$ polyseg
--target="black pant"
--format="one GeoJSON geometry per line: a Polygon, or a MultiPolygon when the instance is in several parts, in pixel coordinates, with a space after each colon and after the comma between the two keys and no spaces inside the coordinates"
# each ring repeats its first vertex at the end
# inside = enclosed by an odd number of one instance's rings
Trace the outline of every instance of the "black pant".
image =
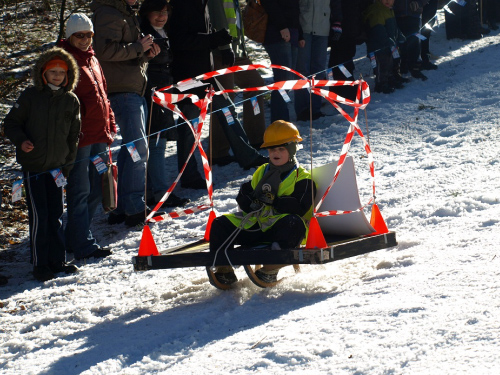
{"type": "Polygon", "coordinates": [[[213,99],[213,110],[218,119],[220,125],[229,143],[235,158],[239,165],[244,168],[253,164],[253,163],[262,156],[256,149],[251,146],[246,133],[236,115],[235,107],[222,95],[216,95],[213,99]],[[227,120],[222,108],[228,108],[231,113],[234,122],[230,125],[227,120]]]}
{"type": "MultiPolygon", "coordinates": [[[[422,25],[430,23],[431,28],[435,22],[434,17],[436,15],[438,4],[438,0],[431,0],[423,7],[422,20],[422,25]]],[[[427,38],[427,39],[421,41],[421,55],[422,61],[427,62],[429,61],[430,53],[429,44],[432,31],[426,27],[422,27],[421,34],[427,38]]]]}
{"type": "Polygon", "coordinates": [[[374,71],[376,78],[376,86],[381,85],[385,85],[389,84],[389,82],[393,75],[393,59],[391,51],[386,48],[382,50],[375,53],[376,61],[377,65],[374,71]]]}
{"type": "MultiPolygon", "coordinates": [[[[354,76],[347,78],[337,66],[343,64],[348,71],[353,75],[355,67],[353,60],[356,53],[356,41],[354,38],[342,35],[340,39],[329,44],[331,48],[328,66],[331,67],[336,67],[332,69],[333,79],[341,81],[348,80],[356,80],[354,76]]],[[[356,99],[357,87],[349,86],[339,86],[330,88],[330,91],[347,99],[354,100],[356,99]]]]}
{"type": "Polygon", "coordinates": [[[406,38],[405,43],[400,47],[401,61],[401,66],[406,71],[406,67],[410,70],[420,69],[420,39],[414,34],[419,32],[421,20],[419,17],[406,16],[404,17],[396,17],[398,27],[406,38]]]}
{"type": "Polygon", "coordinates": [[[37,173],[33,172],[24,172],[29,218],[30,246],[31,254],[31,263],[35,266],[47,266],[53,264],[59,265],[65,261],[65,249],[62,223],[62,219],[64,207],[62,187],[57,187],[52,175],[48,172],[37,173]]]}
{"type": "MultiPolygon", "coordinates": [[[[297,215],[289,214],[276,222],[267,232],[260,231],[257,223],[247,231],[243,230],[238,234],[233,242],[229,243],[229,249],[234,248],[234,244],[237,244],[250,246],[262,243],[268,243],[277,242],[283,250],[298,247],[305,234],[305,227],[301,218],[297,215]]],[[[223,245],[226,240],[236,229],[229,219],[224,216],[220,216],[213,221],[210,233],[210,252],[216,252],[220,247],[223,252],[228,245],[223,245]]]]}
{"type": "MultiPolygon", "coordinates": [[[[194,136],[190,129],[188,124],[181,118],[179,118],[177,123],[182,124],[177,127],[177,136],[178,134],[177,145],[178,169],[180,171],[185,163],[194,142],[194,136]]],[[[191,157],[181,178],[181,183],[190,183],[203,178],[198,169],[197,162],[195,156],[196,150],[191,157]]],[[[198,107],[184,99],[184,102],[179,105],[179,108],[190,121],[199,117],[200,111],[198,107]]]]}

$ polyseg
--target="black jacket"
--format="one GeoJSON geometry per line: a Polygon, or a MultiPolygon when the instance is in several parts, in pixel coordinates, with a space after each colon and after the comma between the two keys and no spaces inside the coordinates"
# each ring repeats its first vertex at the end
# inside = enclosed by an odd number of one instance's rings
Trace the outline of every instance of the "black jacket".
{"type": "MultiPolygon", "coordinates": [[[[149,134],[154,134],[160,131],[170,128],[175,124],[172,112],[155,103],[151,106],[151,97],[153,87],[157,90],[172,84],[173,80],[171,71],[172,55],[169,39],[163,40],[157,42],[161,50],[159,54],[149,61],[147,72],[147,85],[145,94],[145,98],[148,106],[148,110],[151,109],[151,123],[150,128],[146,129],[149,134]]],[[[146,35],[150,34],[155,38],[161,38],[161,36],[151,25],[147,19],[143,19],[141,23],[141,31],[146,35]]],[[[162,132],[160,136],[172,139],[172,135],[168,136],[166,132],[162,132]]]]}
{"type": "MultiPolygon", "coordinates": [[[[173,56],[172,67],[172,74],[175,82],[202,74],[213,70],[213,62],[211,52],[209,35],[211,31],[210,22],[207,5],[207,0],[173,0],[169,3],[172,5],[172,15],[170,21],[169,34],[173,56]]],[[[203,97],[205,88],[193,90],[200,96],[203,97]]]]}

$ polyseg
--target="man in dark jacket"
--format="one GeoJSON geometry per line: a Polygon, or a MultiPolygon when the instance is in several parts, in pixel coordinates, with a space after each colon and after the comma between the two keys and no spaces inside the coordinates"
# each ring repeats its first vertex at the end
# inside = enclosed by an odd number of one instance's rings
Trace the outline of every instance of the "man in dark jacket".
{"type": "Polygon", "coordinates": [[[108,223],[113,224],[124,222],[129,226],[134,226],[143,222],[148,213],[144,203],[145,166],[147,155],[147,147],[145,126],[148,112],[144,96],[147,80],[146,73],[148,60],[156,55],[159,51],[158,45],[154,44],[151,35],[143,36],[140,31],[139,24],[136,16],[137,6],[137,0],[93,0],[90,6],[93,12],[93,21],[95,33],[94,48],[102,67],[107,81],[108,95],[122,139],[122,147],[118,156],[118,208],[109,215],[108,223]]]}
{"type": "MultiPolygon", "coordinates": [[[[173,8],[169,34],[173,53],[172,72],[175,82],[214,70],[212,50],[222,46],[226,46],[231,43],[232,39],[227,30],[223,29],[216,31],[212,30],[210,23],[210,18],[207,5],[208,0],[171,0],[171,4],[173,8]]],[[[268,160],[251,146],[241,125],[236,117],[235,110],[225,98],[219,95],[213,98],[213,110],[219,121],[240,165],[244,168],[248,168],[260,165],[268,160]],[[221,109],[226,107],[231,111],[234,122],[231,127],[227,122],[226,117],[221,109]]],[[[184,150],[178,149],[179,170],[184,163],[195,138],[185,124],[178,127],[179,137],[185,145],[184,150]]],[[[200,177],[198,171],[189,165],[181,178],[181,186],[191,188],[206,188],[205,180],[200,177]]],[[[185,100],[179,107],[189,120],[198,118],[200,110],[189,101],[185,100]]],[[[200,98],[204,97],[207,86],[189,91],[200,98]]],[[[207,81],[218,91],[218,87],[214,81],[207,81]]],[[[195,165],[193,157],[190,161],[195,165]]]]}
{"type": "MultiPolygon", "coordinates": [[[[338,67],[341,63],[353,76],[355,67],[353,59],[356,54],[357,45],[364,43],[366,40],[366,35],[364,31],[362,19],[362,13],[366,7],[372,3],[372,0],[341,0],[342,24],[342,32],[339,38],[332,28],[330,35],[329,46],[331,47],[328,66],[332,68],[333,78],[336,80],[346,80],[354,78],[347,78],[344,74],[338,67]]],[[[357,88],[348,86],[342,87],[331,87],[331,91],[341,96],[355,101],[357,88]]]]}
{"type": "MultiPolygon", "coordinates": [[[[230,45],[222,46],[212,50],[214,61],[214,69],[217,70],[229,67],[233,65],[251,65],[252,63],[247,54],[243,26],[243,21],[238,0],[209,0],[208,5],[211,24],[217,30],[228,29],[233,40],[230,45]]],[[[266,128],[265,121],[263,96],[256,92],[243,92],[243,124],[245,136],[253,147],[258,149],[262,143],[263,135],[266,128]],[[258,114],[254,109],[253,103],[256,99],[259,110],[258,114]]],[[[213,164],[224,165],[235,159],[228,154],[230,146],[237,159],[242,160],[245,167],[245,157],[241,155],[241,151],[248,151],[251,159],[257,155],[245,144],[241,147],[232,140],[233,136],[226,137],[227,130],[233,129],[233,125],[224,129],[226,120],[223,118],[223,126],[220,125],[218,116],[214,116],[212,124],[211,153],[213,164]]],[[[225,89],[232,89],[236,86],[243,88],[265,86],[264,81],[257,70],[249,70],[231,74],[225,74],[216,78],[225,89]]]]}

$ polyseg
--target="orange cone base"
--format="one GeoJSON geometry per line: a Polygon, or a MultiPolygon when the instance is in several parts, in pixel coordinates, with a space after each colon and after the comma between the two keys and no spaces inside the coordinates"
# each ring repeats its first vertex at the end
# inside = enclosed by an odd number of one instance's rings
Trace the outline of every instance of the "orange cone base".
{"type": "Polygon", "coordinates": [[[155,256],[160,255],[154,240],[152,234],[148,225],[145,225],[143,229],[142,238],[140,244],[138,255],[139,256],[155,256]]]}
{"type": "Polygon", "coordinates": [[[213,221],[216,217],[214,210],[212,210],[209,215],[209,217],[207,223],[206,229],[204,237],[204,240],[208,242],[210,239],[210,234],[211,226],[213,221]]]}
{"type": "Polygon", "coordinates": [[[381,234],[388,233],[389,231],[387,226],[382,216],[377,204],[373,204],[372,209],[370,222],[371,226],[375,229],[375,232],[371,235],[377,234],[381,234]]]}
{"type": "Polygon", "coordinates": [[[308,234],[306,244],[306,249],[322,248],[326,248],[328,246],[327,244],[316,217],[312,217],[310,221],[308,234]]]}

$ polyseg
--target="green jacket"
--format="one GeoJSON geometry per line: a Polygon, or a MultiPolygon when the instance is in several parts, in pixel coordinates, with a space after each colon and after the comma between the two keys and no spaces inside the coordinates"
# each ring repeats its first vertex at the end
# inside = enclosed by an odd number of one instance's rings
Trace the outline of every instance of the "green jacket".
{"type": "Polygon", "coordinates": [[[94,0],[90,5],[93,15],[92,19],[95,33],[93,48],[104,72],[107,83],[108,94],[117,93],[136,93],[143,96],[146,88],[147,78],[147,69],[149,58],[145,56],[141,45],[138,41],[140,34],[140,26],[134,10],[122,0],[94,0]]]}
{"type": "MultiPolygon", "coordinates": [[[[212,27],[216,30],[229,29],[230,33],[233,38],[231,45],[231,47],[236,57],[247,57],[247,54],[245,46],[243,23],[241,12],[237,0],[211,0],[208,2],[208,6],[212,27]],[[234,17],[227,15],[232,14],[234,9],[234,17]],[[225,7],[231,8],[225,11],[225,7]],[[230,22],[231,22],[234,26],[230,26],[230,22]]],[[[229,45],[218,48],[220,49],[211,51],[216,55],[220,53],[219,50],[230,48],[229,45]]]]}
{"type": "Polygon", "coordinates": [[[397,25],[395,16],[393,10],[383,5],[380,1],[376,0],[374,3],[367,7],[363,14],[363,20],[367,28],[368,41],[367,42],[367,51],[372,52],[386,48],[390,48],[404,42],[404,37],[397,25]]]}
{"type": "Polygon", "coordinates": [[[78,99],[73,91],[78,81],[79,68],[73,57],[67,52],[60,48],[52,48],[41,55],[35,65],[32,74],[35,85],[24,90],[4,120],[5,135],[11,140],[16,147],[16,158],[24,171],[35,172],[41,172],[62,167],[63,175],[68,176],[76,156],[80,131],[80,105],[78,99]],[[42,81],[42,67],[55,56],[61,57],[69,66],[67,85],[59,90],[54,91],[42,81]],[[21,150],[21,145],[25,140],[30,140],[34,146],[33,150],[27,153],[21,150]]]}
{"type": "MultiPolygon", "coordinates": [[[[246,218],[248,210],[245,206],[243,199],[237,199],[243,212],[225,215],[235,226],[239,226],[243,224],[243,229],[248,229],[257,223],[259,223],[261,230],[265,232],[270,228],[279,220],[285,216],[291,214],[298,214],[302,219],[307,230],[307,222],[312,216],[313,207],[312,200],[312,192],[315,192],[315,187],[312,183],[310,172],[299,166],[291,171],[282,181],[280,185],[272,206],[270,205],[264,205],[258,216],[254,215],[246,218]],[[245,218],[244,224],[242,219],[245,218]]],[[[264,164],[257,169],[252,178],[251,182],[251,187],[246,187],[252,191],[256,188],[259,182],[266,173],[268,164],[264,164]]],[[[239,198],[242,194],[241,191],[245,189],[245,183],[240,191],[239,198]]],[[[244,193],[244,195],[252,195],[244,193]]]]}

